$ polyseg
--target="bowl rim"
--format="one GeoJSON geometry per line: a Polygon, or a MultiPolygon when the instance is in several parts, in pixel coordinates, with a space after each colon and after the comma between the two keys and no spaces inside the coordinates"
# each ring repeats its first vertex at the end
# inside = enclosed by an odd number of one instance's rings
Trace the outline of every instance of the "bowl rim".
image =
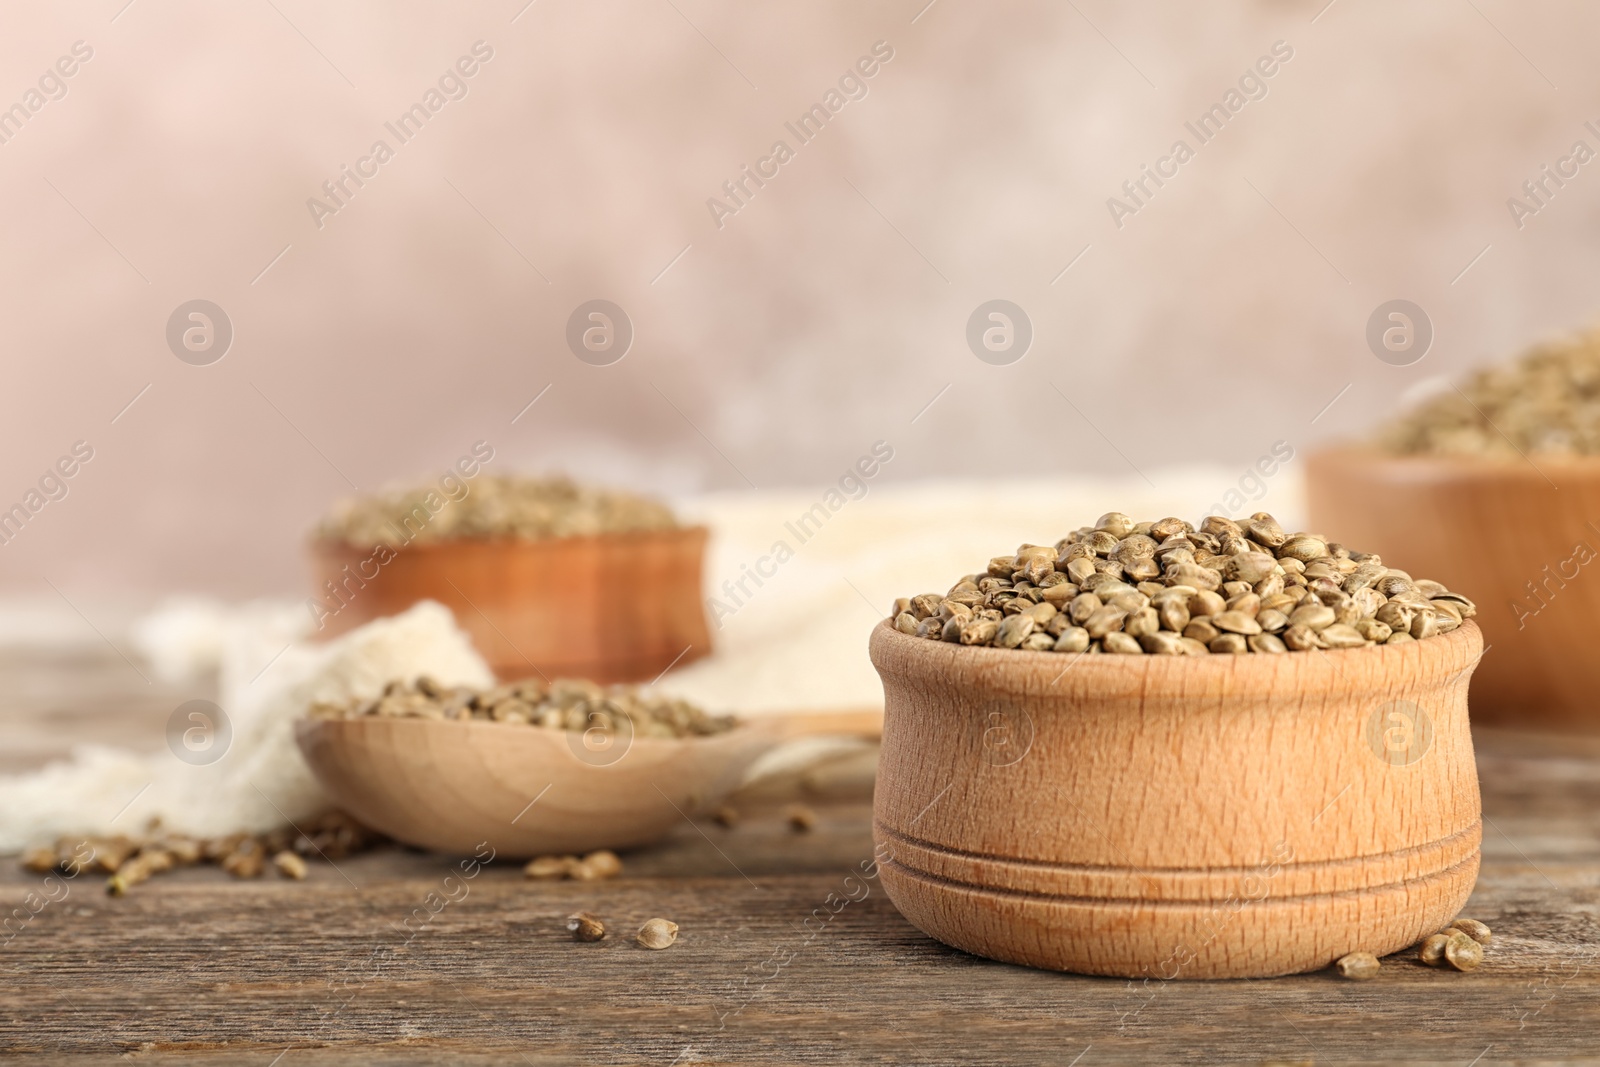
{"type": "Polygon", "coordinates": [[[1379,468],[1387,473],[1456,478],[1492,478],[1546,482],[1549,471],[1600,477],[1600,455],[1588,456],[1541,455],[1537,460],[1527,457],[1481,457],[1426,453],[1402,454],[1391,453],[1370,442],[1347,442],[1317,449],[1309,455],[1306,465],[1333,464],[1379,468]]]}
{"type": "Polygon", "coordinates": [[[1307,680],[1323,679],[1332,689],[1365,691],[1395,689],[1397,674],[1392,667],[1382,671],[1343,670],[1361,663],[1360,657],[1386,656],[1390,661],[1410,659],[1403,676],[1470,674],[1484,654],[1481,629],[1470,619],[1450,633],[1402,645],[1323,650],[1320,656],[1307,652],[1224,654],[1202,656],[1130,655],[1050,652],[963,645],[902,634],[887,617],[874,626],[869,641],[869,655],[881,676],[886,668],[894,674],[928,679],[961,674],[963,684],[973,684],[974,676],[981,676],[981,684],[1006,688],[1038,682],[1044,690],[1064,698],[1072,695],[1071,687],[1056,687],[1056,682],[1071,674],[1094,683],[1137,681],[1151,689],[1191,686],[1196,678],[1234,678],[1243,673],[1275,678],[1306,667],[1323,668],[1307,680]]]}
{"type": "MultiPolygon", "coordinates": [[[[699,522],[658,529],[610,532],[539,538],[523,538],[507,536],[451,538],[389,546],[396,555],[418,553],[440,553],[465,549],[537,550],[585,543],[608,544],[631,544],[655,540],[663,541],[686,540],[710,537],[710,527],[699,522]]],[[[379,543],[366,543],[322,536],[313,532],[306,539],[306,546],[315,553],[352,552],[372,552],[379,543]]]]}

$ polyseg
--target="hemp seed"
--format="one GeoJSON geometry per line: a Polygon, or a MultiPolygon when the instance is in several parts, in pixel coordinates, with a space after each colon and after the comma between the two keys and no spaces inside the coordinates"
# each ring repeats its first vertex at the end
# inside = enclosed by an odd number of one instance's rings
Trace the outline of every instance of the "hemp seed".
{"type": "Polygon", "coordinates": [[[1460,455],[1521,461],[1531,454],[1582,456],[1600,454],[1600,410],[1594,402],[1600,378],[1600,331],[1591,331],[1574,337],[1538,344],[1517,360],[1483,368],[1456,389],[1447,390],[1406,413],[1381,436],[1379,444],[1391,453],[1460,455]]]}
{"type": "Polygon", "coordinates": [[[575,856],[544,855],[535,858],[524,865],[524,873],[526,878],[538,880],[558,880],[570,877],[579,861],[575,856]]]}
{"type": "Polygon", "coordinates": [[[56,870],[58,862],[56,849],[50,846],[31,846],[22,853],[21,860],[22,866],[31,871],[39,873],[48,873],[56,870]]]}
{"type": "Polygon", "coordinates": [[[273,855],[273,865],[283,877],[299,881],[305,879],[307,874],[307,865],[301,857],[292,851],[284,850],[273,855]]]}
{"type": "MultiPolygon", "coordinates": [[[[1050,547],[1024,543],[1013,555],[990,558],[982,571],[964,576],[942,597],[934,592],[896,600],[892,617],[897,630],[917,637],[1027,652],[1145,654],[1274,654],[1362,648],[1427,639],[1451,632],[1477,613],[1472,601],[1440,584],[1386,567],[1376,554],[1357,552],[1312,532],[1286,534],[1273,516],[1261,512],[1239,522],[1213,515],[1196,527],[1178,518],[1132,523],[1122,513],[1107,513],[1095,527],[1080,528],[1050,547]]],[[[1600,337],[1597,333],[1596,381],[1600,383],[1600,337]]]]}
{"type": "Polygon", "coordinates": [[[622,864],[618,856],[613,851],[602,849],[590,853],[582,857],[573,868],[571,877],[576,880],[590,881],[614,878],[622,872],[622,864]]]}
{"type": "Polygon", "coordinates": [[[1449,934],[1445,949],[1445,958],[1449,965],[1459,971],[1469,971],[1478,968],[1483,961],[1484,953],[1483,946],[1465,931],[1455,929],[1449,934]]]}
{"type": "MultiPolygon", "coordinates": [[[[730,731],[737,725],[732,716],[714,716],[688,701],[640,691],[637,687],[620,685],[607,688],[586,680],[530,678],[482,690],[462,686],[447,690],[423,676],[412,682],[392,680],[378,700],[316,705],[313,717],[326,719],[359,718],[369,716],[433,719],[530,725],[542,729],[580,732],[595,730],[651,738],[688,738],[710,736],[730,731]]],[[[944,625],[935,618],[919,620],[910,610],[899,615],[897,627],[914,636],[931,620],[935,628],[944,625]]]]}
{"type": "Polygon", "coordinates": [[[240,832],[206,840],[149,826],[141,837],[88,838],[69,836],[58,838],[53,849],[42,847],[31,848],[23,859],[41,865],[53,850],[53,867],[75,877],[93,866],[105,871],[115,867],[106,883],[107,892],[116,897],[157,875],[181,866],[213,862],[241,879],[260,876],[268,857],[285,877],[297,877],[283,868],[305,867],[303,857],[312,853],[333,861],[368,848],[383,839],[341,811],[328,811],[301,822],[300,829],[287,825],[257,835],[240,832]]]}
{"type": "Polygon", "coordinates": [[[1442,967],[1446,964],[1445,953],[1446,947],[1449,940],[1449,935],[1442,933],[1435,933],[1425,938],[1421,944],[1418,959],[1427,966],[1436,967],[1442,967]]]}
{"type": "Polygon", "coordinates": [[[118,871],[108,879],[106,888],[108,895],[121,896],[130,888],[147,880],[153,872],[147,866],[136,861],[130,861],[121,865],[118,871]]]}
{"type": "Polygon", "coordinates": [[[605,937],[605,927],[603,921],[598,917],[588,912],[578,912],[568,917],[567,928],[573,935],[574,939],[581,942],[597,942],[605,937]]]}
{"type": "Polygon", "coordinates": [[[613,878],[622,871],[622,863],[613,851],[601,849],[580,857],[576,855],[548,855],[536,857],[524,866],[525,878],[550,881],[569,879],[579,881],[593,881],[613,878]]]}
{"type": "Polygon", "coordinates": [[[636,942],[644,948],[656,950],[664,949],[670,946],[676,941],[679,928],[676,923],[660,918],[652,918],[641,926],[635,937],[636,942]]]}
{"type": "Polygon", "coordinates": [[[408,541],[427,542],[466,539],[541,539],[671,529],[678,525],[672,512],[665,504],[647,497],[578,485],[564,477],[541,478],[480,474],[470,481],[468,491],[441,508],[438,484],[388,491],[341,502],[318,529],[318,537],[370,549],[374,544],[401,545],[408,541]],[[419,507],[433,516],[415,535],[405,523],[419,507]]]}
{"type": "Polygon", "coordinates": [[[1340,958],[1335,965],[1340,976],[1347,979],[1357,981],[1365,981],[1376,977],[1381,967],[1380,961],[1371,953],[1363,952],[1354,952],[1340,958]]]}
{"type": "Polygon", "coordinates": [[[264,848],[253,838],[247,837],[237,845],[233,852],[223,858],[221,865],[223,869],[237,878],[257,878],[263,873],[266,860],[264,848]]]}

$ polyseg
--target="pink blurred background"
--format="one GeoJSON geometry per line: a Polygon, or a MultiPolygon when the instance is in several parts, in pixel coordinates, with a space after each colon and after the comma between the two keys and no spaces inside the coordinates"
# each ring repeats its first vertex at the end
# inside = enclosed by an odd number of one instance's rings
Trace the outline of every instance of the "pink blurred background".
{"type": "Polygon", "coordinates": [[[0,9],[0,108],[19,102],[81,40],[94,54],[0,146],[0,197],[7,206],[0,275],[7,385],[0,429],[0,509],[19,502],[80,439],[95,455],[0,553],[0,595],[134,600],[180,589],[234,596],[301,591],[301,537],[336,496],[442,470],[480,438],[497,449],[492,470],[546,470],[672,494],[827,482],[880,437],[897,448],[885,480],[1143,472],[1199,457],[1244,464],[1283,438],[1299,449],[1370,430],[1404,391],[1593,320],[1600,165],[1585,166],[1519,230],[1506,203],[1598,121],[1597,10],[1574,3],[1164,3],[711,3],[701,0],[326,5],[292,0],[221,4],[112,0],[0,9]],[[1294,51],[1254,99],[1119,228],[1106,203],[1168,148],[1278,40],[1294,51]],[[1397,296],[1420,303],[1437,331],[1428,357],[1405,369],[1379,363],[1362,339],[1370,312],[1397,296]],[[578,361],[563,340],[572,309],[598,297],[623,306],[637,334],[625,359],[603,368],[578,361]],[[968,315],[991,298],[1013,300],[1032,318],[1033,348],[1008,367],[980,363],[964,341],[968,315]],[[219,363],[191,367],[169,352],[163,333],[174,307],[199,297],[223,307],[236,336],[219,363]],[[785,130],[879,42],[894,53],[811,143],[785,130]],[[385,130],[481,40],[494,54],[404,146],[385,130]],[[781,138],[795,155],[720,229],[705,202],[781,138]],[[382,137],[396,154],[320,229],[306,203],[382,137]]]}

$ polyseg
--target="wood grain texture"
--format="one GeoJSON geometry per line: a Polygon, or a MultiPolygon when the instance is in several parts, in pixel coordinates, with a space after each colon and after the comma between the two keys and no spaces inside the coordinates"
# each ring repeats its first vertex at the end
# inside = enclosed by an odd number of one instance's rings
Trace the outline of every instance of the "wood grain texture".
{"type": "Polygon", "coordinates": [[[1471,693],[1474,720],[1541,729],[1600,732],[1600,658],[1593,655],[1591,635],[1600,616],[1600,577],[1592,573],[1600,548],[1600,459],[1496,462],[1439,457],[1394,457],[1353,448],[1324,451],[1308,459],[1307,480],[1311,526],[1336,540],[1381,555],[1386,562],[1419,577],[1433,578],[1474,599],[1488,652],[1475,673],[1471,693]]]}
{"type": "Polygon", "coordinates": [[[320,632],[329,638],[376,618],[397,613],[425,598],[447,605],[502,680],[540,674],[547,678],[586,678],[603,683],[650,681],[671,665],[687,663],[710,653],[712,644],[701,601],[701,574],[708,531],[702,526],[667,530],[539,540],[458,541],[416,544],[399,550],[382,566],[367,561],[373,551],[337,542],[314,541],[310,546],[315,595],[336,604],[324,583],[332,582],[347,602],[320,632]]]}
{"type": "Polygon", "coordinates": [[[992,958],[1081,973],[1170,978],[1259,977],[1320,968],[1349,951],[1393,952],[1456,915],[1477,877],[1482,826],[1466,704],[1468,677],[1482,647],[1475,626],[1414,644],[1310,654],[1187,657],[1058,655],[969,647],[908,637],[884,622],[871,635],[871,653],[885,684],[886,718],[875,817],[885,887],[911,922],[951,945],[992,958]]]}
{"type": "MultiPolygon", "coordinates": [[[[1343,982],[1326,971],[1260,981],[1143,982],[1046,972],[975,958],[927,937],[903,919],[876,882],[811,937],[802,926],[873,852],[866,778],[842,770],[733,798],[747,818],[734,828],[682,822],[662,844],[626,855],[623,877],[607,884],[531,883],[496,861],[410,942],[402,924],[455,866],[434,855],[391,848],[329,866],[313,861],[308,882],[236,881],[214,869],[180,870],[114,900],[88,882],[39,914],[0,951],[0,1050],[39,1062],[261,1063],[334,1064],[466,1062],[488,1064],[890,1063],[939,1065],[1110,1064],[1408,1063],[1412,1064],[1595,1063],[1600,1006],[1600,740],[1481,729],[1476,735],[1486,823],[1481,876],[1465,911],[1496,930],[1483,969],[1466,975],[1424,968],[1400,953],[1369,984],[1343,982]],[[563,918],[578,907],[599,911],[617,929],[657,914],[684,924],[681,943],[660,954],[632,950],[623,939],[582,946],[567,940],[563,918]],[[820,816],[814,833],[790,833],[777,805],[804,799],[820,816]],[[354,996],[332,998],[353,973],[354,996]]],[[[0,658],[0,742],[40,763],[83,741],[111,738],[159,751],[173,702],[215,692],[153,692],[114,652],[0,658]]],[[[40,878],[0,860],[0,904],[17,907],[40,878]]]]}
{"type": "MultiPolygon", "coordinates": [[[[809,836],[789,833],[775,812],[757,813],[732,831],[701,823],[716,848],[687,824],[659,848],[626,856],[624,877],[604,884],[530,883],[493,863],[413,938],[404,924],[453,867],[437,857],[391,850],[339,863],[344,875],[315,863],[308,883],[236,882],[213,870],[184,871],[115,900],[86,885],[0,951],[0,1051],[54,1054],[55,1059],[135,1053],[163,1063],[251,1053],[263,1067],[288,1048],[281,1063],[424,1062],[480,1056],[484,1062],[613,1064],[730,1063],[1067,1064],[1092,1045],[1078,1065],[1442,1062],[1462,1067],[1487,1048],[1482,1063],[1576,1059],[1589,1052],[1600,1018],[1599,844],[1576,861],[1537,848],[1539,830],[1503,809],[1494,819],[1517,843],[1495,837],[1468,913],[1491,923],[1497,933],[1483,970],[1467,975],[1424,968],[1405,956],[1390,957],[1373,983],[1349,984],[1326,972],[1260,981],[1144,982],[1051,973],[980,959],[930,940],[901,917],[877,883],[810,934],[803,926],[872,854],[866,804],[815,802],[822,824],[809,836]],[[657,914],[681,923],[680,942],[664,953],[638,951],[615,933],[598,945],[574,944],[563,927],[566,914],[594,910],[620,933],[657,914]]],[[[20,897],[30,876],[8,866],[0,874],[0,895],[20,897]]],[[[1582,833],[1588,815],[1569,809],[1564,825],[1582,833]]]]}
{"type": "Polygon", "coordinates": [[[215,683],[194,687],[169,683],[145,668],[143,674],[108,646],[102,644],[86,649],[0,649],[0,773],[23,773],[69,755],[72,745],[90,741],[142,751],[161,751],[165,745],[165,728],[169,717],[179,705],[198,696],[216,700],[215,683]]]}
{"type": "Polygon", "coordinates": [[[616,730],[555,731],[522,724],[381,717],[297,722],[295,739],[320,783],[339,807],[400,842],[450,853],[471,855],[482,841],[509,857],[635,847],[657,841],[685,817],[721,802],[739,784],[754,761],[787,739],[822,734],[878,734],[882,713],[866,709],[811,715],[769,715],[750,720],[725,733],[700,738],[662,739],[633,736],[627,719],[616,730]]]}

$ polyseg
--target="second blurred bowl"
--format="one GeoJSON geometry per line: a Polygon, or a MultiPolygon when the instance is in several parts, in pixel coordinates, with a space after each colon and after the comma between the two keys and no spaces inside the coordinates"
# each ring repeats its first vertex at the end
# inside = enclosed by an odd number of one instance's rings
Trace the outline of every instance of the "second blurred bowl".
{"type": "Polygon", "coordinates": [[[395,614],[426,598],[446,604],[500,678],[533,676],[586,678],[601,683],[650,681],[668,668],[708,655],[712,645],[701,601],[702,564],[708,531],[702,526],[642,532],[539,540],[464,540],[435,542],[399,548],[379,566],[372,549],[324,539],[311,542],[316,593],[330,611],[318,636],[332,636],[379,617],[395,614]]]}
{"type": "Polygon", "coordinates": [[[1591,520],[1600,517],[1600,458],[1529,462],[1429,456],[1393,456],[1366,449],[1348,448],[1322,452],[1309,459],[1307,479],[1311,526],[1347,544],[1379,554],[1386,564],[1441,583],[1475,600],[1486,649],[1470,685],[1472,720],[1531,728],[1600,731],[1600,660],[1591,654],[1592,635],[1600,619],[1600,568],[1590,567],[1600,548],[1600,532],[1591,520]]]}

